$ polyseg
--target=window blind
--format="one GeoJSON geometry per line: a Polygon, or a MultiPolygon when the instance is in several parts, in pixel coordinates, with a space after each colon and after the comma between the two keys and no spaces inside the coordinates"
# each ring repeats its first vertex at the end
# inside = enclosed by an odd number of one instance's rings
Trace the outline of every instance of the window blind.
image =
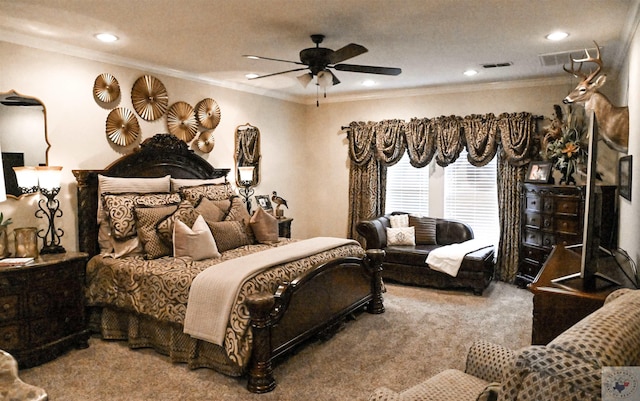
{"type": "Polygon", "coordinates": [[[401,211],[429,216],[429,167],[419,168],[415,168],[410,164],[408,154],[405,153],[401,160],[393,166],[387,168],[386,200],[385,209],[385,213],[390,213],[396,211],[401,211]]]}
{"type": "Polygon", "coordinates": [[[463,151],[455,162],[444,168],[445,174],[444,214],[445,218],[460,220],[470,225],[474,232],[475,238],[488,239],[497,245],[499,238],[499,226],[497,192],[497,157],[483,167],[477,167],[470,164],[467,159],[467,152],[463,151]]]}

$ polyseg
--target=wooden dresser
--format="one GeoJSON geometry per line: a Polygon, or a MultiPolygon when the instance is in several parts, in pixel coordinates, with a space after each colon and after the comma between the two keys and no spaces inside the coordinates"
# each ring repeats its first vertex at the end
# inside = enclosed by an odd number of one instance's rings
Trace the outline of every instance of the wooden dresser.
{"type": "MultiPolygon", "coordinates": [[[[571,245],[582,243],[583,222],[585,205],[585,186],[575,186],[539,184],[523,184],[521,200],[522,204],[520,256],[518,270],[516,277],[516,284],[523,286],[530,284],[538,274],[555,244],[571,245]]],[[[616,246],[617,242],[615,225],[617,221],[616,202],[616,186],[600,186],[602,193],[601,245],[606,248],[612,248],[616,246]]]]}
{"type": "Polygon", "coordinates": [[[84,293],[85,271],[88,255],[84,253],[75,253],[70,252],[62,254],[43,255],[36,259],[34,263],[19,267],[0,267],[0,348],[12,354],[18,362],[21,369],[37,365],[56,358],[71,347],[88,348],[89,332],[86,319],[84,304],[84,293]]]}

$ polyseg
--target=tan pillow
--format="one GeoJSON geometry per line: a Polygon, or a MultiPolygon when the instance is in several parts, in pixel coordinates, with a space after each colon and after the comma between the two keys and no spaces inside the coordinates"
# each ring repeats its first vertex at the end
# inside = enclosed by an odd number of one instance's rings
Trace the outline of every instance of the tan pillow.
{"type": "Polygon", "coordinates": [[[411,215],[409,215],[409,226],[415,227],[415,240],[416,244],[423,245],[433,245],[437,244],[436,237],[436,224],[437,220],[435,218],[411,215]]]}
{"type": "Polygon", "coordinates": [[[171,192],[178,192],[179,188],[186,187],[198,186],[208,184],[223,184],[227,182],[224,176],[219,178],[211,179],[190,179],[170,178],[170,184],[171,192]]]}
{"type": "Polygon", "coordinates": [[[274,216],[268,213],[259,207],[250,219],[250,227],[258,242],[267,244],[277,242],[279,241],[278,237],[279,233],[278,221],[274,216]]]}
{"type": "Polygon", "coordinates": [[[242,199],[238,196],[233,196],[230,198],[231,202],[231,206],[227,215],[224,219],[224,221],[235,221],[242,222],[245,228],[245,230],[250,239],[250,243],[255,243],[255,237],[251,228],[250,223],[251,216],[250,216],[242,199]]]}
{"type": "Polygon", "coordinates": [[[189,201],[194,205],[198,204],[203,197],[212,200],[222,200],[230,198],[233,194],[229,183],[224,184],[207,184],[190,187],[180,187],[179,192],[182,198],[189,201]]]}
{"type": "Polygon", "coordinates": [[[199,214],[194,208],[193,206],[189,201],[183,200],[175,211],[175,212],[158,222],[156,230],[159,237],[168,247],[172,247],[172,240],[175,221],[181,221],[189,227],[193,226],[199,214]]]}
{"type": "Polygon", "coordinates": [[[399,228],[386,228],[387,240],[387,246],[400,245],[415,245],[415,231],[414,227],[401,227],[399,228]]]}
{"type": "Polygon", "coordinates": [[[227,214],[230,208],[231,204],[230,200],[214,201],[204,198],[200,202],[195,208],[198,213],[203,216],[206,222],[216,222],[223,221],[227,214]]]}
{"type": "Polygon", "coordinates": [[[173,253],[174,257],[190,257],[196,261],[205,259],[221,257],[213,236],[207,224],[202,216],[198,216],[195,221],[191,229],[186,224],[179,220],[175,220],[173,235],[173,253]]]}
{"type": "Polygon", "coordinates": [[[224,252],[228,250],[237,248],[241,246],[253,244],[246,232],[246,229],[244,224],[238,221],[224,221],[220,222],[206,222],[212,233],[218,248],[218,252],[224,252]]]}
{"type": "Polygon", "coordinates": [[[174,213],[178,207],[178,203],[177,205],[151,207],[139,206],[134,208],[134,212],[136,217],[136,224],[139,238],[143,245],[145,259],[155,259],[163,256],[167,256],[171,254],[171,247],[166,245],[160,238],[157,232],[157,226],[159,222],[174,213]]]}

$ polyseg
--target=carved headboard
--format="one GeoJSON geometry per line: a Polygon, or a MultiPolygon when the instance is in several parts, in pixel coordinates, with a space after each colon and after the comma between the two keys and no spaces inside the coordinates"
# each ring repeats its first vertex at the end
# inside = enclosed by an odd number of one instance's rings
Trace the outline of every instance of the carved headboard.
{"type": "Polygon", "coordinates": [[[77,182],[78,222],[79,250],[88,253],[93,256],[99,253],[97,216],[98,200],[98,174],[115,177],[159,177],[170,175],[174,178],[194,178],[199,179],[226,178],[230,169],[216,169],[204,159],[188,148],[185,142],[170,134],[157,134],[145,140],[137,150],[116,160],[103,170],[72,170],[77,182]]]}

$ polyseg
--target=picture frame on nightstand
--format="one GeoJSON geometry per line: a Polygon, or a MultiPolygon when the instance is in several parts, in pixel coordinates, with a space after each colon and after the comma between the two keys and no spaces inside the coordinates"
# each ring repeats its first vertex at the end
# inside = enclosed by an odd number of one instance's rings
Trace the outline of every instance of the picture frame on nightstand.
{"type": "Polygon", "coordinates": [[[274,212],[273,211],[272,203],[271,202],[268,195],[255,195],[255,198],[257,203],[261,208],[270,213],[274,212]]]}
{"type": "Polygon", "coordinates": [[[525,179],[525,182],[530,183],[534,183],[545,184],[550,182],[552,174],[552,162],[532,161],[529,166],[525,179]]]}

